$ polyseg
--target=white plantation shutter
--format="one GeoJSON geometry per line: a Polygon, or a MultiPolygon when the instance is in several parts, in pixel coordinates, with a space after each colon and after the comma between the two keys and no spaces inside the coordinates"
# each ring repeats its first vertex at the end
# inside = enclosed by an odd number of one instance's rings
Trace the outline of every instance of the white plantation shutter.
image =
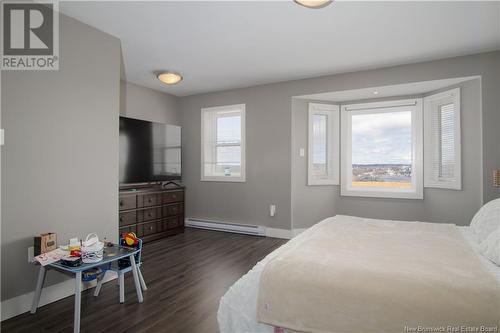
{"type": "Polygon", "coordinates": [[[453,103],[448,103],[450,104],[440,105],[438,113],[438,119],[440,138],[439,146],[440,152],[437,174],[443,179],[454,179],[455,162],[455,145],[454,140],[455,112],[453,103]]]}
{"type": "Polygon", "coordinates": [[[424,111],[425,123],[424,127],[425,157],[425,176],[425,187],[430,187],[461,190],[461,158],[460,135],[460,90],[457,88],[452,90],[429,96],[424,98],[424,111]]]}

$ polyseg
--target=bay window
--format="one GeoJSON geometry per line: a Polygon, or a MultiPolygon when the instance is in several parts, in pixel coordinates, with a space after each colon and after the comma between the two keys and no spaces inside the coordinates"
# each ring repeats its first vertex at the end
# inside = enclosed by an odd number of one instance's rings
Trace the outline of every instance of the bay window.
{"type": "Polygon", "coordinates": [[[342,172],[341,195],[348,196],[358,196],[423,199],[423,131],[422,100],[418,99],[356,104],[342,106],[342,172]]]}

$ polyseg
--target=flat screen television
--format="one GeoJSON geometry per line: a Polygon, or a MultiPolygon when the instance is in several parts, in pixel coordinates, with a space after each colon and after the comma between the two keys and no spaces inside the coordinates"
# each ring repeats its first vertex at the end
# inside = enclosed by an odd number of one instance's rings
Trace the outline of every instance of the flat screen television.
{"type": "Polygon", "coordinates": [[[146,121],[124,117],[120,117],[119,124],[119,180],[121,185],[143,183],[181,180],[181,127],[167,124],[146,121]]]}

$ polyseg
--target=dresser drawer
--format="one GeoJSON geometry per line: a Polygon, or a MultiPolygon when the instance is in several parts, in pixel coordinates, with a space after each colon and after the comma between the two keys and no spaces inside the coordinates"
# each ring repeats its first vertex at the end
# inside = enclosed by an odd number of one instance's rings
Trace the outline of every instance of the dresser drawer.
{"type": "Polygon", "coordinates": [[[139,204],[140,207],[146,207],[155,206],[160,204],[159,195],[160,194],[155,193],[153,194],[146,194],[138,196],[139,204]]]}
{"type": "Polygon", "coordinates": [[[125,188],[121,188],[119,194],[119,235],[129,232],[133,232],[145,242],[147,242],[183,232],[184,228],[185,192],[184,188],[163,188],[159,186],[140,187],[135,190],[129,190],[125,188]]]}
{"type": "Polygon", "coordinates": [[[124,234],[125,233],[132,232],[136,234],[137,234],[137,229],[136,225],[132,225],[132,226],[123,227],[119,228],[119,234],[120,236],[124,234]]]}
{"type": "Polygon", "coordinates": [[[162,220],[160,221],[156,221],[156,231],[159,233],[163,231],[166,231],[166,229],[164,225],[164,221],[162,220]]]}
{"type": "Polygon", "coordinates": [[[151,208],[149,209],[140,210],[138,213],[139,221],[140,222],[150,221],[158,218],[158,209],[156,208],[151,208]]]}
{"type": "Polygon", "coordinates": [[[177,216],[177,217],[170,218],[166,220],[166,224],[168,229],[171,229],[179,227],[181,225],[180,223],[181,217],[177,216]]]}
{"type": "Polygon", "coordinates": [[[139,236],[147,236],[152,234],[157,233],[157,222],[148,222],[150,223],[146,223],[138,225],[138,229],[142,229],[142,232],[140,232],[141,235],[139,236]]]}
{"type": "Polygon", "coordinates": [[[137,207],[137,196],[135,195],[124,195],[119,197],[119,210],[124,210],[133,209],[137,207]]]}
{"type": "Polygon", "coordinates": [[[137,222],[137,216],[136,211],[133,211],[129,212],[123,212],[119,213],[119,226],[123,226],[127,225],[134,224],[137,222]]]}
{"type": "Polygon", "coordinates": [[[167,217],[176,215],[183,214],[183,204],[172,204],[174,205],[170,205],[162,207],[162,217],[167,217]]]}
{"type": "Polygon", "coordinates": [[[177,202],[182,202],[184,199],[184,192],[182,191],[174,191],[170,192],[166,192],[162,194],[162,203],[165,204],[177,202]]]}

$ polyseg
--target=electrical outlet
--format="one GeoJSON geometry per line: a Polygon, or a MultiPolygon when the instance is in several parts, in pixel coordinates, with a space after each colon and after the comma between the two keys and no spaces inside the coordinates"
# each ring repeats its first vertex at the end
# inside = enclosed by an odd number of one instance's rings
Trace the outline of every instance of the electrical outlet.
{"type": "Polygon", "coordinates": [[[269,206],[269,213],[271,217],[274,217],[276,214],[276,205],[273,204],[269,206]]]}
{"type": "Polygon", "coordinates": [[[34,253],[34,247],[32,246],[28,248],[28,263],[33,263],[35,262],[34,253]]]}

